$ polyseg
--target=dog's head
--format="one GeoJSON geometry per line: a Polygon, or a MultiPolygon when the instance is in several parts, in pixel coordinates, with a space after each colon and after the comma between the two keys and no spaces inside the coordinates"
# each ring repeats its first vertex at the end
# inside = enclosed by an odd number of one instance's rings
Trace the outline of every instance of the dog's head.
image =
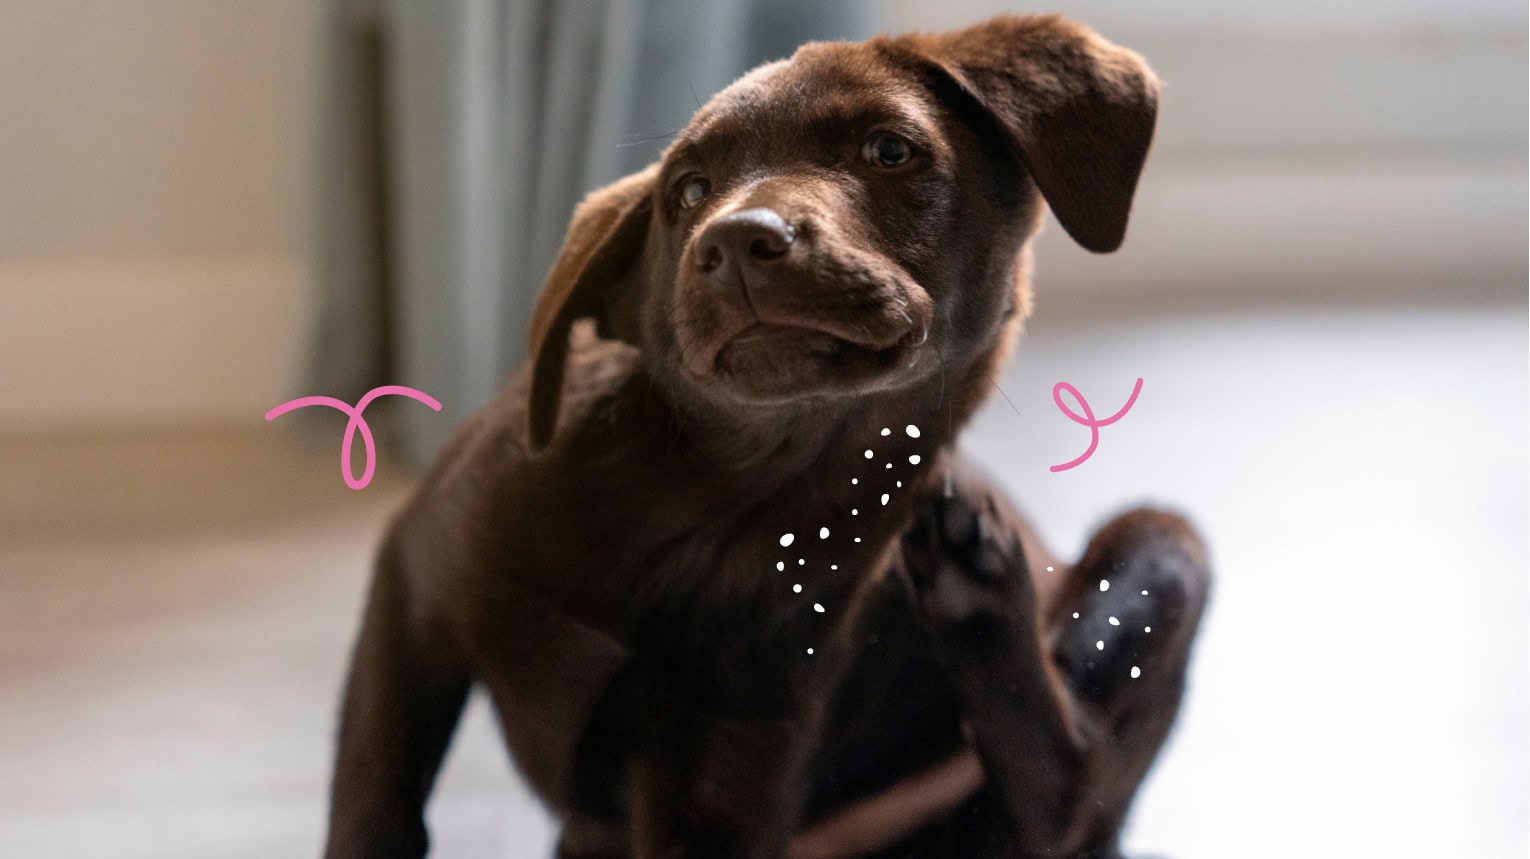
{"type": "Polygon", "coordinates": [[[1003,17],[953,33],[806,45],[791,58],[749,72],[703,107],[656,164],[594,193],[577,210],[532,322],[531,440],[540,448],[554,431],[569,328],[579,318],[595,318],[601,334],[638,345],[656,379],[687,394],[748,410],[809,398],[851,404],[858,395],[912,385],[993,349],[1006,322],[1023,313],[1027,299],[1025,244],[1039,226],[1043,198],[1068,234],[1092,252],[1118,248],[1155,123],[1158,83],[1140,57],[1075,24],[1049,17],[1003,17]]]}

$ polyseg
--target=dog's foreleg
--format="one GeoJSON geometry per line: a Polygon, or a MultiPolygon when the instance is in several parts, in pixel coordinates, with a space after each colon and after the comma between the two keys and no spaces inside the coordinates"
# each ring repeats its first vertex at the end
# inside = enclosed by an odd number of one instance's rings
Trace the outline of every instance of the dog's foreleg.
{"type": "Polygon", "coordinates": [[[326,856],[332,859],[423,856],[429,847],[422,810],[457,722],[471,682],[465,670],[450,657],[454,649],[432,636],[410,612],[397,555],[384,548],[374,577],[343,703],[332,793],[326,856]]]}
{"type": "Polygon", "coordinates": [[[959,472],[949,478],[918,513],[904,541],[904,559],[937,648],[961,698],[965,716],[991,792],[1002,812],[983,824],[994,829],[993,843],[1003,845],[999,855],[1071,856],[1080,843],[1080,803],[1085,796],[1092,737],[1044,647],[1035,588],[1027,570],[1016,515],[1009,511],[1000,497],[976,478],[959,472]]]}
{"type": "Polygon", "coordinates": [[[906,536],[904,558],[937,646],[960,694],[974,744],[1006,825],[995,827],[994,854],[1020,856],[1116,857],[1119,828],[1134,794],[1172,723],[1182,691],[1189,650],[1210,582],[1199,541],[1186,522],[1168,514],[1137,510],[1102,528],[1077,568],[1047,572],[1028,566],[1022,544],[1025,524],[998,493],[974,476],[957,472],[949,492],[936,492],[906,536]],[[1044,574],[1061,596],[1041,615],[1035,578],[1044,574]]]}
{"type": "Polygon", "coordinates": [[[801,793],[798,778],[801,742],[798,729],[780,723],[742,722],[707,717],[689,718],[679,714],[669,726],[676,736],[650,748],[634,762],[630,774],[634,855],[642,859],[774,859],[784,856],[797,814],[801,793]]]}

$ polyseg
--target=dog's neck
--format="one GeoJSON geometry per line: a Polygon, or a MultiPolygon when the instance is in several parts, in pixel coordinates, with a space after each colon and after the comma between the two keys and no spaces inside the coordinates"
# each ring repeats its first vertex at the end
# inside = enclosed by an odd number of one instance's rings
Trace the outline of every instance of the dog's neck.
{"type": "MultiPolygon", "coordinates": [[[[814,484],[815,475],[844,472],[847,461],[860,467],[867,450],[879,468],[896,458],[895,468],[910,475],[909,466],[930,465],[954,438],[991,389],[993,368],[1007,350],[997,345],[957,366],[945,365],[937,373],[901,389],[838,399],[815,399],[745,408],[732,403],[723,404],[682,388],[661,393],[675,433],[683,439],[687,452],[723,480],[736,475],[742,492],[771,494],[780,489],[814,484]]],[[[829,501],[840,495],[861,494],[846,484],[814,487],[829,501]]]]}

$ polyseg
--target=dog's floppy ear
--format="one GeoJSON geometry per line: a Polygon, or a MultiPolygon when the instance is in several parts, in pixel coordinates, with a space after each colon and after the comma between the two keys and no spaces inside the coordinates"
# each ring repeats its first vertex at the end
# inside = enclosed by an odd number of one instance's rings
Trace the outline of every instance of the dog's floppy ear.
{"type": "Polygon", "coordinates": [[[576,319],[595,318],[602,334],[609,337],[619,327],[631,332],[634,322],[613,319],[619,305],[630,309],[633,303],[614,293],[626,286],[624,276],[635,263],[645,243],[652,210],[652,191],[658,168],[657,163],[589,194],[575,209],[563,244],[533,312],[528,343],[533,364],[529,408],[529,440],[534,451],[545,446],[555,430],[570,330],[576,319]]]}
{"type": "Polygon", "coordinates": [[[942,71],[967,97],[976,101],[1016,144],[1038,188],[1065,230],[1082,246],[1097,253],[1116,250],[1124,238],[1130,205],[1154,132],[1159,90],[1157,78],[1138,54],[1109,42],[1086,28],[1050,14],[1046,16],[1004,16],[952,33],[909,36],[892,43],[913,51],[942,71]]]}

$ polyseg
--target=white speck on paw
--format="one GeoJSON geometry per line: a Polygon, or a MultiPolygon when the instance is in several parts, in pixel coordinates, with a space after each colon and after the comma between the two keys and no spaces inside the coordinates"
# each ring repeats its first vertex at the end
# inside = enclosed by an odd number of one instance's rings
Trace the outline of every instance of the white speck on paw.
{"type": "Polygon", "coordinates": [[[1151,626],[1145,626],[1144,628],[1144,632],[1147,633],[1151,633],[1151,626]]]}
{"type": "Polygon", "coordinates": [[[806,649],[806,653],[809,655],[813,655],[814,653],[814,648],[810,648],[812,647],[806,649]]]}
{"type": "Polygon", "coordinates": [[[793,593],[801,593],[803,589],[801,583],[793,584],[793,593]]]}
{"type": "Polygon", "coordinates": [[[890,463],[886,463],[885,468],[890,470],[892,467],[892,463],[888,462],[890,463]]]}
{"type": "Polygon", "coordinates": [[[884,493],[881,497],[881,504],[885,507],[888,503],[890,498],[889,494],[884,493]]]}
{"type": "Polygon", "coordinates": [[[917,465],[921,462],[921,458],[918,454],[914,454],[909,456],[908,460],[911,465],[917,465]]]}
{"type": "Polygon", "coordinates": [[[838,570],[838,565],[836,564],[831,564],[830,567],[831,570],[838,570]]]}
{"type": "Polygon", "coordinates": [[[791,545],[795,539],[793,534],[788,532],[783,534],[780,538],[779,542],[782,547],[787,547],[791,545]]]}
{"type": "Polygon", "coordinates": [[[862,542],[861,538],[855,536],[854,541],[856,543],[860,543],[862,542]]]}
{"type": "Polygon", "coordinates": [[[1104,647],[1104,643],[1103,640],[1097,640],[1096,646],[1098,651],[1103,651],[1104,647]]]}
{"type": "Polygon", "coordinates": [[[1078,612],[1073,612],[1071,616],[1075,619],[1079,619],[1080,617],[1080,613],[1078,612]]]}
{"type": "Polygon", "coordinates": [[[908,436],[912,438],[920,438],[920,431],[917,426],[910,424],[905,427],[905,431],[908,436]]]}
{"type": "Polygon", "coordinates": [[[784,571],[785,567],[784,561],[778,561],[775,568],[779,571],[784,571]]]}
{"type": "Polygon", "coordinates": [[[901,480],[900,481],[896,481],[896,488],[902,488],[903,484],[901,480]]]}
{"type": "Polygon", "coordinates": [[[1052,572],[1054,571],[1054,567],[1052,566],[1048,566],[1045,568],[1047,572],[1052,572]]]}
{"type": "Polygon", "coordinates": [[[1111,615],[1108,619],[1109,624],[1113,626],[1119,626],[1120,624],[1118,619],[1111,615]]]}
{"type": "Polygon", "coordinates": [[[880,431],[880,435],[884,437],[891,435],[891,429],[885,427],[880,431]]]}
{"type": "Polygon", "coordinates": [[[858,509],[854,508],[853,508],[850,515],[854,516],[858,515],[858,509]]]}
{"type": "Polygon", "coordinates": [[[1150,593],[1145,589],[1141,591],[1141,595],[1146,596],[1150,593]]]}
{"type": "Polygon", "coordinates": [[[852,478],[851,483],[853,485],[857,485],[858,483],[858,478],[852,478]]]}
{"type": "Polygon", "coordinates": [[[805,559],[799,558],[798,561],[799,566],[801,566],[805,565],[805,559]]]}
{"type": "Polygon", "coordinates": [[[820,539],[827,539],[830,533],[829,529],[825,526],[820,528],[819,535],[820,539]]]}
{"type": "Polygon", "coordinates": [[[1141,672],[1140,667],[1134,665],[1131,669],[1130,675],[1132,679],[1136,679],[1141,676],[1141,672]]]}
{"type": "Polygon", "coordinates": [[[1099,586],[1099,590],[1102,592],[1108,591],[1110,587],[1109,581],[1102,579],[1099,586]]]}
{"type": "Polygon", "coordinates": [[[867,459],[872,459],[874,456],[874,452],[870,449],[866,449],[863,456],[867,459]]]}
{"type": "Polygon", "coordinates": [[[825,608],[819,603],[814,603],[813,608],[815,612],[820,613],[825,613],[825,608]]]}

